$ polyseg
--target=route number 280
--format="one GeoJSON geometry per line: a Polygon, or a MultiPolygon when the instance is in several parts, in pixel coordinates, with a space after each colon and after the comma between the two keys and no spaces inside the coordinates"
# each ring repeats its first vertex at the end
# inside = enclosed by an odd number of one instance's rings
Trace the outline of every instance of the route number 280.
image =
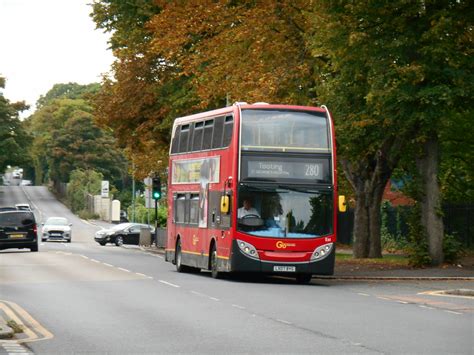
{"type": "Polygon", "coordinates": [[[306,169],[305,176],[307,176],[316,177],[320,175],[320,168],[319,164],[305,164],[305,171],[306,169]]]}

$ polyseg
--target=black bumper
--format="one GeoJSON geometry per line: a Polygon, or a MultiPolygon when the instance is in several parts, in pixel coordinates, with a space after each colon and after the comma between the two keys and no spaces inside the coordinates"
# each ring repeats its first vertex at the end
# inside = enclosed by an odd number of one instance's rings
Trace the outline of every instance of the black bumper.
{"type": "Polygon", "coordinates": [[[1,240],[0,243],[0,250],[4,249],[17,248],[30,248],[35,246],[36,245],[37,247],[37,239],[26,239],[24,240],[19,241],[9,240],[1,240]]]}
{"type": "Polygon", "coordinates": [[[283,263],[263,261],[251,258],[245,255],[238,246],[236,241],[234,239],[232,247],[231,271],[240,272],[261,272],[271,274],[276,274],[289,276],[297,274],[329,275],[334,275],[335,249],[334,247],[332,251],[328,256],[321,260],[313,262],[304,262],[292,263],[287,262],[283,263]],[[295,271],[289,272],[274,272],[274,266],[295,266],[295,271]]]}

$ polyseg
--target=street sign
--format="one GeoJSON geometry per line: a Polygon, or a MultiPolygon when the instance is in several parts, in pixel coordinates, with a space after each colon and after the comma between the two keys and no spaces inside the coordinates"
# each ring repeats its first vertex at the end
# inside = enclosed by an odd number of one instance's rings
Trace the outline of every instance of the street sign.
{"type": "Polygon", "coordinates": [[[145,200],[145,207],[148,208],[154,208],[154,205],[152,201],[152,178],[150,177],[148,177],[144,179],[145,190],[144,194],[145,200]]]}
{"type": "Polygon", "coordinates": [[[101,184],[101,196],[106,198],[109,197],[109,181],[102,181],[101,184]]]}

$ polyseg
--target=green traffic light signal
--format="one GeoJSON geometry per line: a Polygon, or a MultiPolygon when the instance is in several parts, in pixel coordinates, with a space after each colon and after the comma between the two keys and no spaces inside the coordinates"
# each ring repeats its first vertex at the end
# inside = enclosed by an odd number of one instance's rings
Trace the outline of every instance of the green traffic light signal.
{"type": "Polygon", "coordinates": [[[152,195],[153,199],[157,200],[161,199],[162,195],[161,188],[161,181],[160,177],[156,177],[152,179],[152,195]]]}

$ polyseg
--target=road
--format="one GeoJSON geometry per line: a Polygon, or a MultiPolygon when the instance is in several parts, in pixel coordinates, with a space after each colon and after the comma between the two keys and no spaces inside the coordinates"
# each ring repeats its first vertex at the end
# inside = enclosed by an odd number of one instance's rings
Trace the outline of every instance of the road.
{"type": "Polygon", "coordinates": [[[473,354],[473,321],[474,303],[472,299],[429,295],[422,292],[463,287],[461,281],[429,282],[393,282],[345,281],[313,279],[310,285],[299,285],[290,279],[274,277],[243,277],[215,281],[207,271],[196,274],[180,274],[159,255],[133,247],[100,246],[93,241],[93,233],[100,228],[78,218],[52,196],[45,187],[30,187],[10,186],[0,188],[0,206],[26,202],[32,202],[39,222],[50,216],[66,216],[73,224],[72,243],[49,242],[40,244],[40,251],[36,253],[18,249],[0,251],[0,305],[14,313],[30,332],[10,342],[0,341],[0,352],[59,354],[70,353],[124,354],[135,353],[312,353],[388,353],[473,354]]]}

